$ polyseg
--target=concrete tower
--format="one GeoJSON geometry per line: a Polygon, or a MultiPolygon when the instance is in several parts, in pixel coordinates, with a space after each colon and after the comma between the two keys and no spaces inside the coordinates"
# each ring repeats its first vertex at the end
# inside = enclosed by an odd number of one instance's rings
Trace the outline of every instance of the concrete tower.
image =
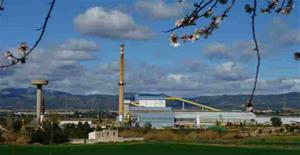
{"type": "Polygon", "coordinates": [[[48,84],[48,80],[33,80],[32,83],[32,85],[36,85],[37,87],[36,96],[37,94],[36,98],[37,96],[36,109],[36,121],[37,125],[40,125],[42,121],[41,118],[41,109],[42,111],[41,107],[43,100],[42,102],[43,98],[43,94],[42,87],[43,85],[47,85],[48,84]]]}
{"type": "Polygon", "coordinates": [[[119,114],[119,121],[122,122],[124,117],[124,83],[125,85],[124,80],[124,44],[121,44],[120,47],[120,73],[119,90],[119,112],[118,110],[119,114]]]}

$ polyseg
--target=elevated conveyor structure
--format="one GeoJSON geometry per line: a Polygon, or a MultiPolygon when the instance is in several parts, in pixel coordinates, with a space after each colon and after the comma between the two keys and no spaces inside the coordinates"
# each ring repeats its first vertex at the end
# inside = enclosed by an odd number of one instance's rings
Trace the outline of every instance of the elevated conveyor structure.
{"type": "Polygon", "coordinates": [[[133,105],[136,106],[140,106],[138,102],[137,101],[133,101],[129,103],[133,105]]]}
{"type": "Polygon", "coordinates": [[[190,104],[201,108],[202,110],[207,111],[219,112],[223,110],[218,109],[203,105],[204,104],[199,104],[199,103],[188,100],[182,98],[176,97],[167,97],[166,100],[170,100],[181,101],[181,102],[190,104]]]}

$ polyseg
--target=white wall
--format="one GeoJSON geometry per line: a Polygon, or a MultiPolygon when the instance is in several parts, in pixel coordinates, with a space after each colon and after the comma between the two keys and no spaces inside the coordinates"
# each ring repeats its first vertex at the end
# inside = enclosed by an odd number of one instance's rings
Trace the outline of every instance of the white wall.
{"type": "Polygon", "coordinates": [[[166,101],[164,100],[139,100],[139,104],[142,106],[147,107],[166,107],[166,101]]]}
{"type": "Polygon", "coordinates": [[[279,116],[258,116],[260,117],[256,117],[256,120],[258,124],[263,124],[268,123],[266,124],[271,124],[270,118],[271,119],[273,117],[277,117],[281,118],[282,124],[291,124],[296,122],[300,122],[300,117],[295,117],[279,116]]]}
{"type": "Polygon", "coordinates": [[[96,132],[94,131],[95,132],[90,132],[88,135],[88,139],[96,139],[96,132]]]}

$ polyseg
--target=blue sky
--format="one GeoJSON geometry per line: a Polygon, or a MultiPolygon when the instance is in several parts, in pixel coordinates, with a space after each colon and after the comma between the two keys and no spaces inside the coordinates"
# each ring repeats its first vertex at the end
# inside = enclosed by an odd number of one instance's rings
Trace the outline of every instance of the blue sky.
{"type": "MultiPolygon", "coordinates": [[[[237,2],[227,18],[221,23],[219,28],[207,39],[201,39],[193,43],[189,42],[183,43],[177,48],[171,47],[168,40],[170,34],[161,32],[173,27],[176,20],[192,10],[194,1],[190,0],[179,3],[174,0],[164,1],[160,0],[140,1],[101,0],[57,0],[45,37],[36,51],[30,56],[27,64],[18,66],[8,70],[0,71],[0,88],[13,87],[29,87],[31,78],[46,78],[50,80],[49,88],[71,92],[75,94],[91,94],[98,93],[113,94],[117,93],[119,47],[120,43],[125,43],[126,65],[126,91],[135,92],[154,92],[167,93],[171,95],[186,96],[226,94],[249,94],[252,86],[256,62],[251,36],[250,15],[244,12],[244,5],[253,1],[247,0],[237,2]],[[37,71],[38,67],[43,69],[37,71]]],[[[273,14],[258,14],[257,19],[257,35],[262,51],[262,66],[257,94],[282,93],[292,91],[300,91],[300,64],[294,60],[293,53],[300,50],[300,2],[295,0],[295,8],[289,16],[273,14]]],[[[38,34],[34,29],[41,25],[49,5],[49,0],[31,0],[25,2],[21,0],[5,0],[5,8],[0,17],[0,49],[3,54],[7,50],[14,50],[20,42],[25,41],[31,46],[38,34]]],[[[191,33],[195,28],[207,25],[209,21],[201,19],[195,27],[190,27],[176,31],[177,34],[191,33]]],[[[220,5],[216,14],[220,14],[227,7],[220,5]]],[[[265,2],[259,2],[260,8],[266,6],[265,2]]],[[[2,58],[0,63],[6,63],[2,58]]]]}

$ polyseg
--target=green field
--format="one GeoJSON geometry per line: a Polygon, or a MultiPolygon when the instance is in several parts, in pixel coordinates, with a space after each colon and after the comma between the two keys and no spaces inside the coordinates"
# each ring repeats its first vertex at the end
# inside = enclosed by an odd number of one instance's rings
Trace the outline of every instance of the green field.
{"type": "Polygon", "coordinates": [[[215,155],[300,155],[300,149],[269,148],[257,147],[247,147],[225,146],[218,146],[194,144],[163,143],[142,143],[138,144],[105,144],[83,145],[23,145],[0,145],[0,154],[3,155],[125,155],[129,154],[133,155],[137,154],[144,155],[159,155],[163,154],[182,155],[196,154],[215,155]]]}

